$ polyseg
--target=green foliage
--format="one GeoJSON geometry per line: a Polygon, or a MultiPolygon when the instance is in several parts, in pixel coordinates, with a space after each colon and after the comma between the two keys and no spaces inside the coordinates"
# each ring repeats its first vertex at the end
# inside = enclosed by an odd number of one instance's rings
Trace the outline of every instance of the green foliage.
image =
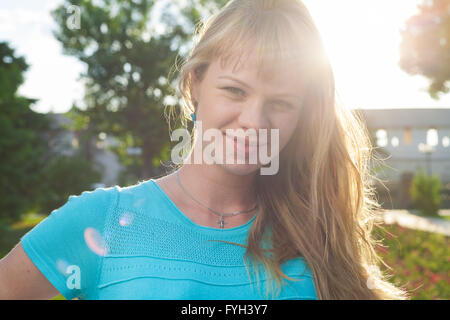
{"type": "Polygon", "coordinates": [[[124,1],[66,1],[54,11],[53,15],[59,27],[55,34],[56,38],[62,43],[65,52],[78,58],[87,65],[87,73],[83,75],[87,83],[85,100],[88,108],[76,114],[89,120],[89,128],[93,134],[104,132],[119,139],[120,145],[115,150],[120,162],[128,170],[133,170],[133,166],[137,164],[141,170],[141,175],[148,177],[153,158],[160,156],[160,152],[168,141],[168,129],[163,117],[163,97],[170,95],[170,88],[165,78],[176,55],[176,51],[171,42],[176,37],[187,37],[180,26],[172,27],[171,31],[157,38],[154,31],[149,29],[150,17],[155,1],[147,0],[138,2],[124,1]],[[72,4],[81,6],[81,29],[70,30],[66,25],[67,15],[66,8],[72,4]],[[141,147],[143,152],[140,157],[129,155],[125,152],[128,147],[141,147]]]}
{"type": "Polygon", "coordinates": [[[6,42],[0,42],[0,103],[4,104],[3,103],[7,101],[12,101],[17,99],[16,92],[18,88],[23,82],[23,72],[27,70],[28,66],[23,57],[15,57],[13,48],[12,50],[6,42]]]}
{"type": "Polygon", "coordinates": [[[384,271],[392,276],[391,282],[397,285],[404,286],[411,295],[411,300],[430,300],[439,299],[446,300],[450,299],[450,238],[440,234],[408,229],[402,227],[397,225],[386,225],[375,229],[376,238],[382,240],[383,246],[377,247],[377,250],[383,260],[391,269],[381,266],[384,271]]]}
{"type": "Polygon", "coordinates": [[[139,177],[137,175],[130,171],[122,171],[119,173],[118,184],[122,186],[127,186],[134,185],[139,179],[139,177]]]}
{"type": "Polygon", "coordinates": [[[429,216],[438,216],[438,212],[442,198],[440,192],[442,188],[442,184],[438,176],[435,175],[431,177],[424,174],[423,170],[419,170],[414,177],[410,188],[410,192],[415,208],[419,210],[421,214],[429,216]]]}
{"type": "Polygon", "coordinates": [[[62,128],[53,128],[50,114],[37,113],[30,109],[30,105],[36,100],[24,98],[17,95],[17,91],[23,80],[23,73],[27,70],[28,66],[22,57],[15,57],[12,49],[5,43],[0,43],[0,189],[3,195],[0,199],[0,222],[5,223],[12,223],[19,220],[22,214],[35,210],[42,210],[45,214],[62,205],[67,199],[69,195],[88,189],[93,182],[98,182],[101,177],[100,173],[92,168],[89,162],[78,156],[72,158],[59,156],[57,151],[50,147],[52,140],[57,138],[63,132],[62,128]]]}
{"type": "Polygon", "coordinates": [[[93,167],[89,162],[79,155],[73,156],[59,156],[52,159],[45,169],[45,178],[39,186],[45,190],[38,202],[39,211],[46,214],[66,203],[70,195],[77,195],[84,191],[91,189],[91,185],[101,180],[101,174],[100,170],[93,167]]]}
{"type": "Polygon", "coordinates": [[[46,140],[46,134],[49,129],[50,123],[45,115],[37,113],[30,109],[30,105],[36,101],[17,95],[17,91],[23,80],[23,73],[29,68],[23,57],[15,57],[14,52],[7,43],[1,42],[0,47],[0,177],[0,189],[2,193],[0,200],[0,220],[13,221],[19,218],[21,214],[33,205],[33,200],[40,191],[35,189],[39,182],[42,169],[45,165],[44,156],[48,148],[46,140]]]}

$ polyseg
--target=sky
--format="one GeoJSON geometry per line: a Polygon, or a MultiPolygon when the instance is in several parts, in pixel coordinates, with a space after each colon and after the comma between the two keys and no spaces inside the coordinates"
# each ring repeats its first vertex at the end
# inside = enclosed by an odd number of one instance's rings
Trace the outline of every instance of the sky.
{"type": "MultiPolygon", "coordinates": [[[[429,80],[419,75],[411,76],[400,69],[398,65],[399,58],[400,32],[406,20],[417,12],[417,6],[422,0],[304,0],[319,30],[334,72],[339,99],[349,108],[450,108],[450,94],[442,95],[439,101],[432,99],[426,91],[429,80]]],[[[30,67],[25,76],[25,81],[19,90],[19,94],[40,100],[31,108],[37,112],[65,112],[70,109],[73,101],[82,102],[84,87],[78,76],[85,70],[85,66],[75,58],[63,54],[61,45],[51,33],[56,27],[49,12],[60,4],[63,0],[16,0],[0,2],[0,41],[8,41],[15,50],[16,55],[24,56],[30,67]]]]}

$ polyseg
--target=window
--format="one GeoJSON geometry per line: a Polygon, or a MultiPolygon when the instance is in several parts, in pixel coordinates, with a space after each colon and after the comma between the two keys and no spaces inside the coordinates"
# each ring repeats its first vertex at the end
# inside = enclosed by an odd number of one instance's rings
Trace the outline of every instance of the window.
{"type": "Polygon", "coordinates": [[[394,136],[391,140],[391,144],[393,147],[397,147],[399,145],[399,141],[398,137],[394,136]]]}
{"type": "Polygon", "coordinates": [[[378,146],[383,147],[384,147],[388,144],[387,131],[383,129],[380,129],[376,131],[376,138],[377,142],[376,142],[378,146]]]}
{"type": "Polygon", "coordinates": [[[445,147],[449,147],[450,143],[450,138],[448,136],[444,136],[442,139],[442,146],[445,147]]]}
{"type": "Polygon", "coordinates": [[[409,145],[412,143],[411,128],[407,127],[404,130],[404,136],[403,138],[404,144],[409,145]]]}
{"type": "Polygon", "coordinates": [[[438,137],[438,133],[436,129],[434,128],[430,128],[427,132],[426,143],[431,146],[435,146],[438,145],[438,141],[439,141],[438,137]]]}

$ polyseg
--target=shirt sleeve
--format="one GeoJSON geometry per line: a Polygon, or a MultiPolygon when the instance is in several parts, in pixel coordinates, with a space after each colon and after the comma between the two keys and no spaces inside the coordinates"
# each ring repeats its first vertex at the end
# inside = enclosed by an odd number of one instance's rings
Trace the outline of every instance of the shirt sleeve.
{"type": "Polygon", "coordinates": [[[108,249],[103,235],[106,218],[116,202],[117,194],[117,187],[98,188],[93,191],[85,191],[78,195],[71,195],[63,206],[52,211],[50,215],[23,236],[20,241],[25,252],[35,265],[60,293],[68,300],[74,298],[87,299],[95,297],[98,274],[102,258],[106,254],[108,249]]]}

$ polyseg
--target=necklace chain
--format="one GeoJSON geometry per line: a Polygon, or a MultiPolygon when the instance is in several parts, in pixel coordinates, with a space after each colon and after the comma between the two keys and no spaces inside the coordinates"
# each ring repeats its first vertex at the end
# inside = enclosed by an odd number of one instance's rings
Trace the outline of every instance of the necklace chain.
{"type": "Polygon", "coordinates": [[[230,216],[234,216],[243,213],[247,213],[252,211],[256,209],[257,207],[257,203],[252,209],[237,211],[238,212],[226,213],[221,213],[213,209],[212,209],[195,199],[183,186],[178,175],[179,171],[176,171],[176,178],[178,183],[181,188],[190,198],[203,207],[216,214],[220,216],[220,220],[217,221],[221,228],[224,228],[225,223],[223,219],[224,216],[228,217],[230,216]]]}

